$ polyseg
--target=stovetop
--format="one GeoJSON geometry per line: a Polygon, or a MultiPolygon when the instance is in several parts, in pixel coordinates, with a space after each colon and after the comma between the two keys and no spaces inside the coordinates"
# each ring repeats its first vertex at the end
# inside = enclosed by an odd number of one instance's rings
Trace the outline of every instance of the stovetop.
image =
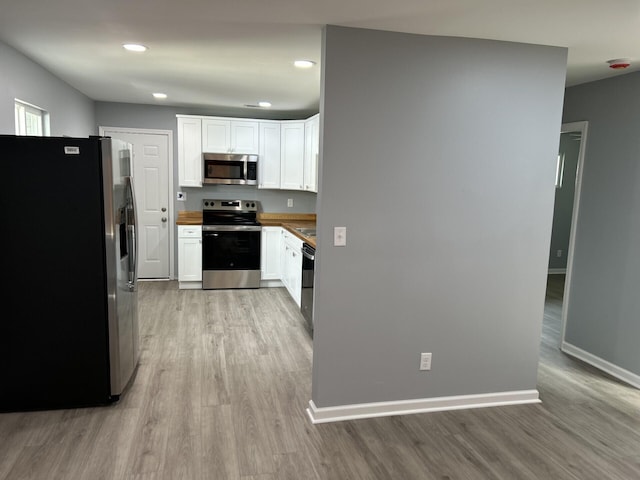
{"type": "Polygon", "coordinates": [[[257,214],[259,207],[259,202],[252,200],[232,200],[210,199],[205,199],[203,202],[203,225],[261,225],[257,220],[257,214]]]}

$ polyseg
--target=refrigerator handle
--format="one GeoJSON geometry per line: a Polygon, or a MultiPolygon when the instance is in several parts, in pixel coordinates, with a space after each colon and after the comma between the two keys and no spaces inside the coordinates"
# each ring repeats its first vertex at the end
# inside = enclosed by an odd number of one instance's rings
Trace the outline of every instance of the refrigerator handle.
{"type": "Polygon", "coordinates": [[[127,206],[127,231],[130,250],[129,261],[129,273],[128,286],[130,291],[135,291],[137,287],[138,247],[137,238],[137,217],[135,196],[133,182],[133,178],[130,176],[126,176],[126,181],[129,197],[132,204],[127,206]]]}

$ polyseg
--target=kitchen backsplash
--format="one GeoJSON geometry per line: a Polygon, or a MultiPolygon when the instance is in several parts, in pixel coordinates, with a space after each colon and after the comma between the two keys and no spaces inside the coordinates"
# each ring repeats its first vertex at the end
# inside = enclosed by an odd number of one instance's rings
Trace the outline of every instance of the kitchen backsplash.
{"type": "Polygon", "coordinates": [[[197,188],[181,187],[179,191],[187,195],[185,201],[175,201],[175,211],[196,210],[202,210],[202,199],[209,198],[255,200],[259,201],[263,212],[310,213],[316,213],[316,194],[312,192],[298,191],[258,189],[254,186],[236,185],[214,185],[197,188]],[[292,208],[287,205],[290,199],[293,204],[292,208]]]}

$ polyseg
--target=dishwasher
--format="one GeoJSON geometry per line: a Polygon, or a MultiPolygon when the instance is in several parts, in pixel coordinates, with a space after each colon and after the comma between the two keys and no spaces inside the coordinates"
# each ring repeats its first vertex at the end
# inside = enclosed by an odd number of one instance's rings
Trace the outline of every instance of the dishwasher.
{"type": "Polygon", "coordinates": [[[301,301],[300,306],[301,312],[306,321],[308,331],[313,338],[313,301],[315,250],[315,248],[309,244],[304,243],[302,247],[302,271],[301,294],[301,301]]]}

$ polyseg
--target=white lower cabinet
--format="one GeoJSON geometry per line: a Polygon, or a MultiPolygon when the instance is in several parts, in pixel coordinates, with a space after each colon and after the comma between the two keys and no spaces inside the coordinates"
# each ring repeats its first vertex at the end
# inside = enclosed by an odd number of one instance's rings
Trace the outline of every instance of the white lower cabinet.
{"type": "Polygon", "coordinates": [[[281,273],[282,227],[262,227],[261,242],[261,280],[281,280],[281,273]]]}
{"type": "Polygon", "coordinates": [[[192,288],[202,288],[202,227],[198,225],[178,225],[178,272],[179,288],[183,289],[192,288]]]}
{"type": "Polygon", "coordinates": [[[298,306],[300,306],[301,300],[302,266],[302,254],[301,252],[303,241],[296,237],[285,229],[282,229],[282,255],[281,259],[282,265],[281,269],[282,273],[282,281],[291,296],[298,306]]]}

